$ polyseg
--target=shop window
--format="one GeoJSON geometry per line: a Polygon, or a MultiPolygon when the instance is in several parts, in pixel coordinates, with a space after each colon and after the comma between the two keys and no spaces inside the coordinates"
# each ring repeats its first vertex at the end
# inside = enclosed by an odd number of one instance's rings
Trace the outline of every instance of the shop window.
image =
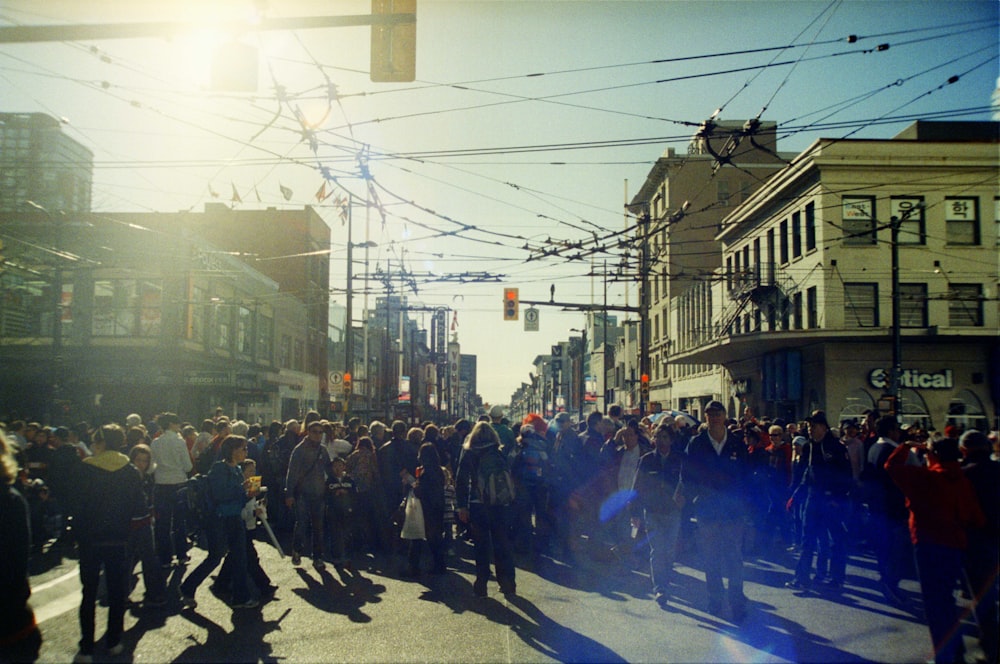
{"type": "Polygon", "coordinates": [[[844,310],[846,327],[877,327],[879,322],[878,301],[878,283],[844,283],[844,310]]]}
{"type": "Polygon", "coordinates": [[[987,431],[989,425],[987,415],[979,398],[967,388],[957,393],[950,401],[948,409],[947,424],[960,426],[964,430],[975,429],[981,431],[987,431]]]}
{"type": "Polygon", "coordinates": [[[900,389],[900,411],[899,421],[902,426],[907,426],[913,424],[918,424],[926,430],[933,430],[933,422],[923,398],[914,390],[907,388],[900,389]]]}
{"type": "Polygon", "coordinates": [[[976,245],[980,244],[979,226],[978,197],[947,197],[945,201],[946,240],[948,245],[976,245]]]}
{"type": "Polygon", "coordinates": [[[873,245],[876,241],[876,225],[875,218],[874,197],[868,196],[845,196],[842,200],[842,228],[845,245],[873,245]]]}
{"type": "Polygon", "coordinates": [[[949,325],[955,327],[962,327],[966,326],[979,327],[983,325],[983,315],[982,284],[950,284],[948,293],[949,325]]]}
{"type": "Polygon", "coordinates": [[[902,245],[924,245],[926,240],[924,217],[923,197],[892,197],[891,202],[891,218],[899,221],[898,243],[902,245]]]}
{"type": "Polygon", "coordinates": [[[845,396],[845,399],[838,418],[838,422],[854,419],[860,421],[864,420],[864,410],[874,410],[876,405],[871,395],[864,389],[858,388],[845,396]]]}
{"type": "Polygon", "coordinates": [[[730,198],[730,184],[728,180],[721,179],[717,181],[717,202],[720,207],[728,207],[730,198]]]}
{"type": "Polygon", "coordinates": [[[901,283],[899,287],[900,299],[900,323],[902,327],[911,328],[923,328],[928,326],[928,313],[927,302],[928,292],[926,283],[901,283]]]}

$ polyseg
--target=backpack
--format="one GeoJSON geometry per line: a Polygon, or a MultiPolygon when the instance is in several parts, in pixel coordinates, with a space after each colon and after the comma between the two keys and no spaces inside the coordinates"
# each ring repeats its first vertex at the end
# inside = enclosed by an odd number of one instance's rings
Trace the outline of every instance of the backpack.
{"type": "Polygon", "coordinates": [[[512,504],[515,496],[514,483],[504,457],[497,448],[489,448],[480,456],[477,472],[477,484],[478,494],[482,503],[491,506],[507,506],[512,504]]]}
{"type": "Polygon", "coordinates": [[[531,445],[527,445],[522,448],[520,456],[522,464],[520,475],[524,481],[532,483],[542,480],[546,474],[545,471],[545,461],[543,458],[543,450],[531,445]]]}
{"type": "Polygon", "coordinates": [[[211,529],[216,519],[215,505],[207,474],[197,474],[187,480],[184,488],[188,510],[189,522],[193,530],[201,531],[211,529]]]}

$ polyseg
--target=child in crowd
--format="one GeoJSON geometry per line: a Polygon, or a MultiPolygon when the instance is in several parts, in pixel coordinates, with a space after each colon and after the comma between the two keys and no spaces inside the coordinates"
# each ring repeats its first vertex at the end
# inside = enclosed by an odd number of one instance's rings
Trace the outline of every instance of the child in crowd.
{"type": "Polygon", "coordinates": [[[327,522],[326,535],[328,540],[327,547],[336,570],[341,573],[352,568],[347,547],[348,538],[353,527],[356,492],[355,482],[346,471],[347,465],[344,457],[336,456],[331,463],[327,478],[327,490],[326,494],[327,508],[327,522]]]}
{"type": "MultiPolygon", "coordinates": [[[[262,602],[272,600],[277,589],[261,566],[259,556],[256,550],[254,534],[256,530],[258,518],[266,508],[259,492],[251,490],[248,499],[241,513],[247,532],[245,539],[247,573],[252,584],[251,595],[256,588],[256,594],[262,602]]],[[[227,600],[232,595],[231,580],[232,572],[228,555],[212,588],[212,592],[227,600]]],[[[258,474],[255,460],[247,458],[241,464],[244,480],[250,480],[258,474]]]]}

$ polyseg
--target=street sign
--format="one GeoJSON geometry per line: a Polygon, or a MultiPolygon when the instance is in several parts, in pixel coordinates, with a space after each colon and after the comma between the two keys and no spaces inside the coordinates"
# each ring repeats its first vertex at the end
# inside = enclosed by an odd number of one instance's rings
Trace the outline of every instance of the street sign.
{"type": "Polygon", "coordinates": [[[562,345],[553,345],[551,348],[551,353],[553,357],[562,357],[562,345]]]}
{"type": "Polygon", "coordinates": [[[524,331],[539,331],[539,309],[531,307],[525,310],[524,315],[524,331]]]}
{"type": "Polygon", "coordinates": [[[331,371],[328,376],[328,380],[329,390],[331,395],[339,395],[343,393],[344,376],[342,372],[336,371],[331,371]]]}

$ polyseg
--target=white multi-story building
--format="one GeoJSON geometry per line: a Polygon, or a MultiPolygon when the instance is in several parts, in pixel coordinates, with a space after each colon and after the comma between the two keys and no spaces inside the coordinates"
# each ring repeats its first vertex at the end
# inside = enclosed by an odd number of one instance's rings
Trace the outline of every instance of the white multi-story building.
{"type": "Polygon", "coordinates": [[[999,123],[918,122],[890,140],[819,139],[724,218],[715,240],[721,243],[723,263],[715,282],[693,287],[670,302],[679,319],[677,343],[670,356],[670,364],[722,365],[723,393],[734,416],[746,403],[767,416],[794,418],[823,407],[831,418],[857,417],[866,408],[878,408],[892,364],[893,329],[892,220],[898,220],[898,326],[901,332],[901,412],[904,423],[919,420],[938,429],[950,423],[979,427],[994,426],[1000,394],[1000,331],[998,320],[998,282],[1000,275],[998,184],[1000,180],[999,123]]]}

